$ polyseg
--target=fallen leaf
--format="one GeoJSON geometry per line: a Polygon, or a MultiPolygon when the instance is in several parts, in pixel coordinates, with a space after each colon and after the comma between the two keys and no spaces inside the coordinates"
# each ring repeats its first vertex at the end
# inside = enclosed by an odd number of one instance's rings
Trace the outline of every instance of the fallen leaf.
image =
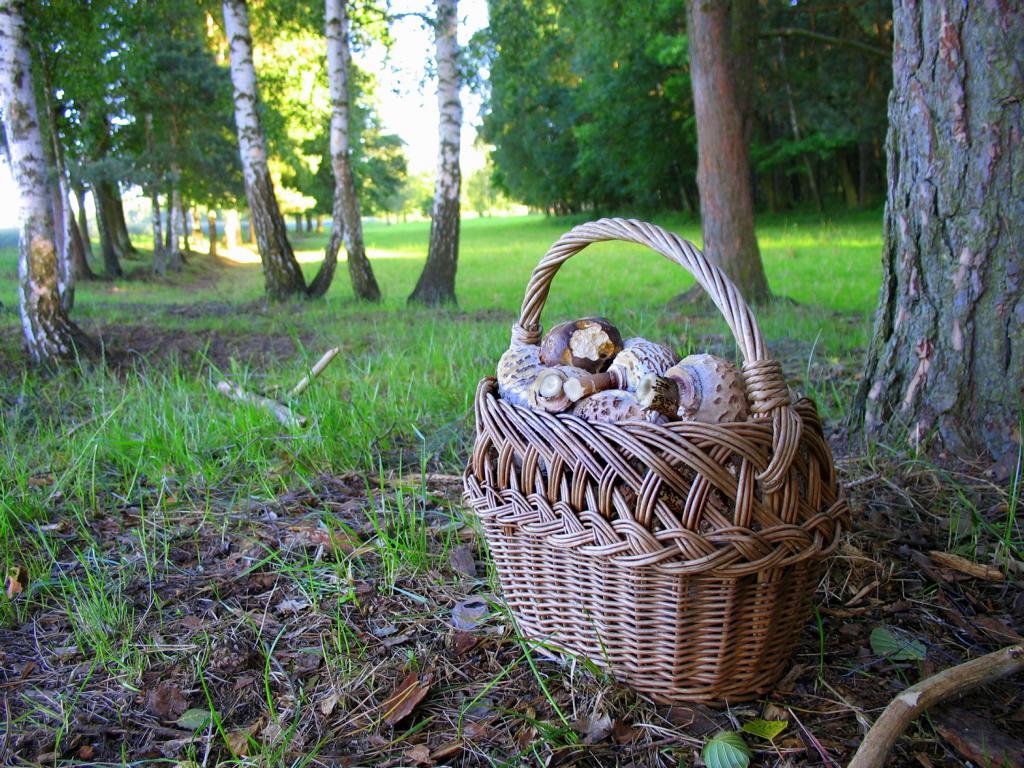
{"type": "Polygon", "coordinates": [[[162,681],[148,691],[146,697],[146,708],[152,714],[163,720],[174,721],[187,710],[187,701],[179,686],[169,681],[162,681]]]}
{"type": "Polygon", "coordinates": [[[439,761],[452,756],[462,750],[463,744],[462,739],[456,739],[440,746],[430,754],[430,758],[435,761],[439,761]]]}
{"type": "Polygon", "coordinates": [[[94,747],[88,743],[80,747],[77,751],[77,758],[84,760],[89,760],[93,758],[95,753],[94,747]]]}
{"type": "Polygon", "coordinates": [[[309,607],[310,603],[306,600],[301,598],[288,598],[277,604],[276,608],[277,612],[297,614],[309,607]]]}
{"type": "Polygon", "coordinates": [[[449,554],[449,560],[454,570],[474,579],[477,576],[473,545],[468,544],[462,544],[452,549],[449,554]]]}
{"type": "Polygon", "coordinates": [[[720,727],[712,711],[703,705],[696,704],[691,706],[681,705],[674,705],[669,708],[667,715],[670,722],[687,730],[688,734],[695,736],[700,736],[720,727]]]}
{"type": "Polygon", "coordinates": [[[226,735],[226,744],[228,748],[235,757],[247,757],[249,752],[249,738],[251,734],[247,729],[232,731],[226,735]]]}
{"type": "Polygon", "coordinates": [[[415,672],[409,674],[381,706],[380,721],[386,725],[393,726],[411,714],[414,709],[425,697],[429,691],[433,676],[430,672],[422,675],[415,672]]]}
{"type": "Polygon", "coordinates": [[[871,647],[874,653],[885,658],[897,661],[919,661],[925,659],[927,651],[923,643],[904,632],[894,630],[884,626],[877,626],[872,631],[869,639],[871,647]]]}
{"type": "Polygon", "coordinates": [[[405,751],[405,757],[417,764],[429,764],[431,761],[431,756],[429,748],[424,744],[418,744],[405,751]]]}
{"type": "Polygon", "coordinates": [[[452,623],[456,629],[469,630],[476,628],[489,613],[487,601],[480,597],[472,597],[456,604],[452,611],[452,623]]]}
{"type": "Polygon", "coordinates": [[[30,476],[28,479],[28,485],[33,488],[37,488],[50,487],[55,481],[55,476],[51,473],[43,473],[30,476]]]}
{"type": "Polygon", "coordinates": [[[477,637],[469,632],[458,630],[454,634],[453,640],[454,652],[457,657],[463,656],[475,647],[479,641],[477,637]]]}
{"type": "Polygon", "coordinates": [[[701,752],[701,758],[708,768],[747,768],[750,762],[751,752],[749,747],[738,733],[730,731],[724,731],[715,735],[704,747],[701,752]]]}
{"type": "Polygon", "coordinates": [[[616,721],[612,729],[612,737],[616,743],[623,745],[635,742],[641,734],[643,729],[627,724],[621,721],[616,721]]]}
{"type": "Polygon", "coordinates": [[[8,569],[5,582],[6,592],[8,599],[13,599],[15,595],[23,592],[29,581],[29,574],[26,566],[13,566],[8,569]]]}
{"type": "Polygon", "coordinates": [[[185,730],[197,730],[202,727],[209,721],[211,714],[208,710],[197,708],[194,708],[185,710],[175,722],[181,728],[185,730]]]}
{"type": "Polygon", "coordinates": [[[581,718],[577,724],[579,732],[583,735],[583,742],[586,744],[594,744],[604,740],[612,730],[613,724],[612,718],[606,714],[595,714],[594,716],[581,718]]]}
{"type": "Polygon", "coordinates": [[[742,730],[747,733],[772,742],[788,727],[788,720],[776,720],[756,719],[742,725],[742,730]]]}
{"type": "Polygon", "coordinates": [[[327,696],[319,703],[318,707],[321,713],[325,716],[329,716],[333,711],[339,701],[339,697],[335,692],[327,696]]]}

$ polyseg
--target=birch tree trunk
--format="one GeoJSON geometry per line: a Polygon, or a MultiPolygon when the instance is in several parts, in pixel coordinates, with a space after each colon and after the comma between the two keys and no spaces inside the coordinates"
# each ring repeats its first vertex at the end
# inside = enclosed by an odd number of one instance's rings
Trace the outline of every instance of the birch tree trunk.
{"type": "Polygon", "coordinates": [[[30,58],[24,35],[24,24],[18,4],[12,0],[0,0],[0,99],[12,173],[19,190],[21,202],[18,270],[19,274],[19,308],[25,342],[30,359],[36,364],[46,364],[74,355],[77,349],[90,347],[90,341],[69,319],[62,305],[59,290],[58,258],[51,196],[48,189],[49,170],[35,101],[30,58]]]}
{"type": "Polygon", "coordinates": [[[239,212],[235,209],[226,209],[224,212],[224,220],[225,246],[228,251],[233,250],[239,246],[241,238],[241,224],[239,212]]]}
{"type": "Polygon", "coordinates": [[[1024,120],[1021,107],[1024,82],[1020,51],[1024,51],[1024,6],[992,0],[966,3],[955,0],[897,0],[894,5],[893,88],[889,100],[888,189],[884,221],[883,282],[865,374],[853,409],[870,438],[909,439],[922,447],[937,447],[966,459],[994,462],[997,475],[1007,476],[1017,460],[1024,399],[1024,120]]]}
{"type": "Polygon", "coordinates": [[[258,113],[257,81],[253,61],[247,6],[245,0],[224,0],[222,7],[230,53],[230,69],[234,92],[235,115],[243,170],[251,221],[262,262],[267,292],[271,299],[281,300],[305,293],[305,281],[288,239],[285,224],[276,199],[267,162],[267,151],[258,113]]]}
{"type": "Polygon", "coordinates": [[[734,281],[746,300],[752,303],[761,303],[771,298],[754,230],[753,203],[750,169],[743,120],[733,69],[730,65],[732,14],[738,13],[737,3],[723,0],[687,0],[687,38],[689,42],[690,67],[698,138],[698,165],[697,176],[705,251],[734,281]]]}
{"type": "Polygon", "coordinates": [[[324,295],[328,289],[335,270],[338,247],[335,232],[343,238],[346,250],[349,275],[354,296],[360,300],[379,302],[381,294],[370,263],[365,252],[359,203],[349,160],[349,74],[351,58],[346,0],[325,0],[325,23],[327,72],[332,105],[330,128],[330,146],[332,169],[335,181],[335,203],[332,208],[333,216],[333,229],[321,268],[309,289],[309,296],[316,297],[324,295]]]}
{"type": "Polygon", "coordinates": [[[461,175],[459,162],[462,119],[462,108],[459,95],[460,79],[458,68],[457,17],[457,0],[436,0],[435,40],[438,78],[438,104],[440,116],[438,165],[427,261],[409,301],[431,305],[456,302],[455,284],[460,228],[460,207],[459,202],[461,175]]]}

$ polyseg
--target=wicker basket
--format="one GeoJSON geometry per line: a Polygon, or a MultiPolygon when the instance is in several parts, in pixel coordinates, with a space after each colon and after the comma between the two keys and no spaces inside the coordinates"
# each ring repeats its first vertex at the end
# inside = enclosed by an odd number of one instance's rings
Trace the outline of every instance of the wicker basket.
{"type": "Polygon", "coordinates": [[[724,424],[672,422],[661,427],[647,422],[589,423],[569,414],[546,414],[499,400],[493,377],[482,380],[475,397],[476,443],[465,477],[465,499],[481,519],[507,602],[525,635],[585,657],[659,701],[733,702],[753,698],[767,691],[785,671],[806,621],[824,559],[833,552],[850,521],[813,402],[803,399],[792,405],[779,363],[770,360],[755,318],[731,281],[690,243],[651,224],[631,220],[607,219],[575,227],[550,248],[531,277],[512,340],[537,344],[541,336],[540,316],[551,282],[561,264],[592,242],[619,240],[647,245],[691,272],[725,317],[741,349],[751,420],[724,424]]]}

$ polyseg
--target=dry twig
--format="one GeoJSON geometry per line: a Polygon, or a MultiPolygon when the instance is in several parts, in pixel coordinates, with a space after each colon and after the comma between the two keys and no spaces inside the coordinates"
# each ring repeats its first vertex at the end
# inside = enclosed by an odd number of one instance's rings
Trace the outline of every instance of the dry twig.
{"type": "Polygon", "coordinates": [[[334,347],[326,351],[323,356],[314,364],[310,370],[294,387],[289,393],[289,397],[295,398],[304,392],[315,378],[325,369],[340,351],[340,347],[334,347]]]}
{"type": "Polygon", "coordinates": [[[273,399],[255,393],[249,392],[238,385],[222,380],[216,386],[217,390],[230,399],[240,402],[253,404],[271,411],[280,423],[286,426],[302,428],[306,427],[307,419],[303,416],[295,413],[285,404],[273,399]]]}
{"type": "Polygon", "coordinates": [[[890,750],[905,728],[923,711],[955,694],[963,693],[973,688],[1011,675],[1024,669],[1024,645],[1014,645],[942,671],[908,688],[893,699],[873,725],[847,768],[876,768],[883,765],[890,750]]]}

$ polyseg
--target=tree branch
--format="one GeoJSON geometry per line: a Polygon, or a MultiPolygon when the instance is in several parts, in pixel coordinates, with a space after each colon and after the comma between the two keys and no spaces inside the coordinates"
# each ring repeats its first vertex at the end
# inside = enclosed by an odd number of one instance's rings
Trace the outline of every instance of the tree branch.
{"type": "Polygon", "coordinates": [[[877,768],[884,765],[885,759],[898,737],[917,716],[932,706],[951,696],[1016,673],[1024,669],[1024,645],[1014,645],[942,671],[908,688],[892,700],[870,729],[847,768],[877,768]]]}
{"type": "Polygon", "coordinates": [[[787,27],[787,28],[770,29],[762,31],[758,36],[763,38],[774,37],[802,37],[828,44],[849,47],[886,59],[891,59],[891,51],[855,40],[837,37],[800,28],[787,27]]]}

